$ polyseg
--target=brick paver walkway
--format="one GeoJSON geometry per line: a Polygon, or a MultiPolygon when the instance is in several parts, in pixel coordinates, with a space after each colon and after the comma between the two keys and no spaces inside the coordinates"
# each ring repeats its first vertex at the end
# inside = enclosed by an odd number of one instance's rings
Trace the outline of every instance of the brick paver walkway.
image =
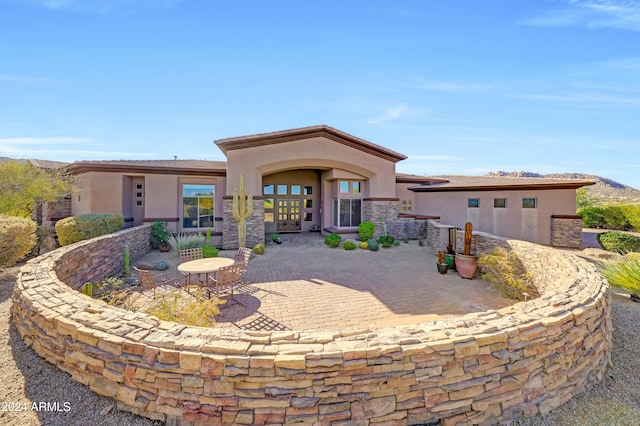
{"type": "MultiPolygon", "coordinates": [[[[362,250],[346,251],[342,247],[333,249],[324,245],[322,236],[316,234],[285,234],[281,245],[268,244],[265,255],[252,255],[244,285],[236,291],[235,299],[247,306],[230,302],[220,306],[222,314],[216,318],[218,326],[254,330],[322,330],[389,325],[424,321],[440,317],[501,308],[515,303],[492,292],[487,282],[478,279],[470,280],[462,279],[454,271],[442,276],[436,271],[435,257],[427,247],[421,247],[414,241],[374,252],[362,250]]],[[[178,276],[176,268],[178,257],[176,253],[152,252],[141,260],[152,264],[160,260],[168,261],[172,266],[167,275],[178,276]]],[[[233,258],[236,251],[221,251],[220,256],[233,258]]]]}
{"type": "Polygon", "coordinates": [[[223,316],[217,317],[218,325],[256,330],[321,330],[415,322],[432,318],[500,308],[512,304],[512,301],[495,294],[483,280],[463,280],[454,271],[444,275],[437,274],[434,255],[425,247],[421,247],[414,241],[374,252],[362,250],[346,251],[341,248],[331,249],[322,244],[323,239],[318,234],[282,235],[282,245],[269,244],[263,256],[254,255],[250,263],[245,285],[235,297],[247,306],[236,304],[221,305],[223,316]]]}

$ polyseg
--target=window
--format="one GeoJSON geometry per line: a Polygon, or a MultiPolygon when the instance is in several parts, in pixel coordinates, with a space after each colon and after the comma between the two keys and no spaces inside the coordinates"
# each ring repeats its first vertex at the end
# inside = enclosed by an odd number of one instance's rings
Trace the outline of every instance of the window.
{"type": "Polygon", "coordinates": [[[304,217],[304,221],[310,221],[314,220],[312,218],[312,213],[308,212],[306,212],[304,217]]]}
{"type": "Polygon", "coordinates": [[[305,199],[304,202],[304,208],[312,208],[313,206],[313,204],[311,199],[305,199]]]}
{"type": "Polygon", "coordinates": [[[354,227],[359,225],[361,221],[361,199],[335,198],[333,204],[333,225],[337,227],[354,227]]]}
{"type": "Polygon", "coordinates": [[[339,184],[339,192],[342,193],[349,193],[349,182],[347,181],[340,181],[339,184]]]}
{"type": "Polygon", "coordinates": [[[274,186],[273,184],[263,185],[263,195],[274,195],[274,186]]]}
{"type": "Polygon", "coordinates": [[[313,191],[311,186],[305,186],[304,189],[304,195],[312,195],[312,193],[313,191]]]}
{"type": "Polygon", "coordinates": [[[468,199],[468,208],[479,208],[479,199],[477,198],[472,198],[468,199]]]}
{"type": "Polygon", "coordinates": [[[533,209],[537,208],[537,199],[535,198],[523,198],[522,203],[522,208],[533,208],[533,209]]]}
{"type": "Polygon", "coordinates": [[[299,185],[291,185],[291,195],[297,196],[301,195],[301,186],[299,185]]]}
{"type": "Polygon", "coordinates": [[[361,183],[359,182],[354,181],[353,183],[352,181],[352,192],[355,193],[360,193],[361,183]]]}
{"type": "Polygon", "coordinates": [[[507,206],[507,202],[506,198],[495,198],[494,201],[494,208],[506,208],[507,206]]]}
{"type": "Polygon", "coordinates": [[[282,185],[277,185],[277,195],[287,195],[288,191],[287,192],[288,188],[286,184],[285,186],[284,184],[282,185]]]}
{"type": "Polygon", "coordinates": [[[403,200],[401,206],[401,211],[403,212],[407,212],[407,213],[412,211],[412,201],[410,200],[403,200]]]}
{"type": "Polygon", "coordinates": [[[185,184],[182,187],[182,204],[183,228],[205,228],[214,226],[214,213],[215,185],[185,184]]]}

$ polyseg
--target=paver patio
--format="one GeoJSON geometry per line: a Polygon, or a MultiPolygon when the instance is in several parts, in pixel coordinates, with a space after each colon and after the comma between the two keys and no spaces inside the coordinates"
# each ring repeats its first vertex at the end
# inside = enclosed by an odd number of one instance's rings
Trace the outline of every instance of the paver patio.
{"type": "MultiPolygon", "coordinates": [[[[436,271],[435,257],[427,247],[421,247],[414,241],[374,252],[360,249],[349,251],[339,248],[331,249],[322,244],[323,239],[317,234],[283,235],[282,245],[268,244],[265,255],[253,255],[243,286],[236,292],[235,299],[246,305],[228,303],[221,306],[222,314],[216,318],[218,326],[254,330],[320,330],[375,326],[424,321],[442,316],[447,316],[502,308],[515,302],[495,293],[487,282],[478,279],[470,280],[462,279],[454,271],[442,276],[436,271]]],[[[233,257],[235,252],[221,251],[220,256],[233,257]]]]}

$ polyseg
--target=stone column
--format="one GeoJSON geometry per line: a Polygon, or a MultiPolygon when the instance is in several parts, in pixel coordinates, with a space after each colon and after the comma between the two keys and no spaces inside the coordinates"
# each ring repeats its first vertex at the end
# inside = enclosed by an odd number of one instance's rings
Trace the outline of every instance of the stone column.
{"type": "MultiPolygon", "coordinates": [[[[251,218],[247,219],[246,228],[246,241],[247,247],[251,248],[256,244],[265,241],[264,210],[264,206],[263,197],[257,197],[253,196],[253,212],[251,218]]],[[[238,249],[238,230],[237,223],[233,217],[233,196],[223,196],[223,249],[238,249]]]]}
{"type": "Polygon", "coordinates": [[[368,221],[373,222],[376,226],[374,237],[377,237],[383,234],[383,218],[388,224],[397,219],[400,211],[400,200],[397,198],[365,198],[363,201],[363,221],[368,221]]]}
{"type": "Polygon", "coordinates": [[[576,248],[578,249],[582,248],[582,217],[575,215],[551,215],[551,246],[556,247],[576,248]]]}

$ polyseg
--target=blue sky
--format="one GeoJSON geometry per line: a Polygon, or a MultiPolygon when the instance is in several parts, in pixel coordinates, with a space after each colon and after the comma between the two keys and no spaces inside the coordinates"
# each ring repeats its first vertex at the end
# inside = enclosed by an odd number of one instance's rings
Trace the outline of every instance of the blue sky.
{"type": "Polygon", "coordinates": [[[340,1],[100,0],[0,0],[0,156],[41,158],[64,161],[82,160],[191,158],[225,160],[212,140],[319,124],[326,124],[410,156],[398,165],[398,171],[419,174],[483,174],[489,171],[581,172],[602,175],[640,189],[640,0],[577,0],[531,1],[457,0],[453,1],[395,0],[340,1]]]}

